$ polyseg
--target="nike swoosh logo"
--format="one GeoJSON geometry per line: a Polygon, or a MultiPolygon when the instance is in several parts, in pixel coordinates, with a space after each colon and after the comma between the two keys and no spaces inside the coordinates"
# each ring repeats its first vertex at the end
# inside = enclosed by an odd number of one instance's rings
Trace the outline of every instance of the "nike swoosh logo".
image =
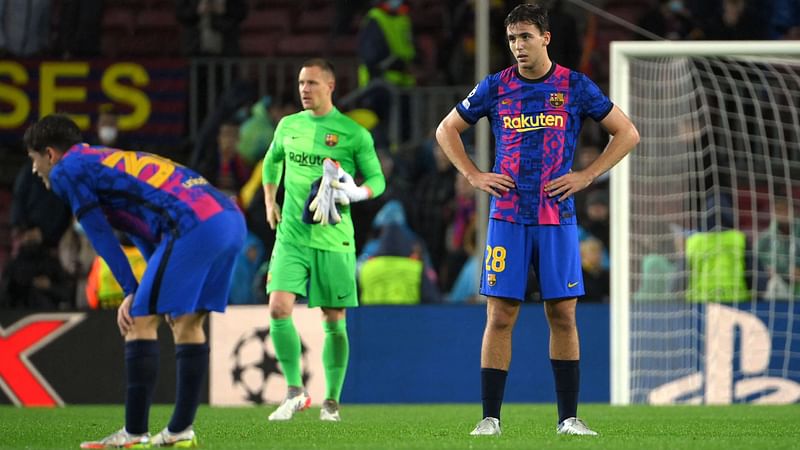
{"type": "Polygon", "coordinates": [[[578,285],[580,283],[576,282],[571,282],[569,283],[568,284],[568,288],[572,288],[578,285]]]}
{"type": "Polygon", "coordinates": [[[343,294],[345,295],[337,295],[337,299],[341,300],[342,299],[348,296],[348,294],[343,294]]]}

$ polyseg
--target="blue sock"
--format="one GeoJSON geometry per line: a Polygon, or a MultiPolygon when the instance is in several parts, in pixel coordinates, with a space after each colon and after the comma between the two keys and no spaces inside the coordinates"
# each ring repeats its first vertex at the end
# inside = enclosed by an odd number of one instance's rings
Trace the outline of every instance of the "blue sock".
{"type": "Polygon", "coordinates": [[[180,432],[192,425],[199,404],[200,394],[208,367],[209,361],[209,348],[207,343],[201,344],[176,344],[176,376],[177,380],[175,408],[168,427],[169,432],[180,432]]]}
{"type": "Polygon", "coordinates": [[[509,371],[489,368],[481,368],[481,375],[482,398],[483,410],[483,418],[492,417],[500,419],[500,411],[503,399],[506,380],[509,371]]]}
{"type": "Polygon", "coordinates": [[[579,360],[555,360],[551,359],[551,363],[554,375],[559,419],[558,423],[562,422],[566,419],[572,417],[577,417],[577,413],[579,386],[579,360]]]}
{"type": "Polygon", "coordinates": [[[133,340],[125,343],[125,360],[127,379],[125,410],[125,429],[131,434],[141,434],[148,432],[148,416],[158,372],[159,360],[159,348],[157,340],[133,340]]]}

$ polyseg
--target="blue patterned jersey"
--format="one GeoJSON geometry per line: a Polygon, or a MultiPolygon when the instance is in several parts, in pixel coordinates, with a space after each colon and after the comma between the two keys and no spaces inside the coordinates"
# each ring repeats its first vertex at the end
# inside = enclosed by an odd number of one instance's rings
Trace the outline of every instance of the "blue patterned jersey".
{"type": "Polygon", "coordinates": [[[490,218],[524,224],[574,224],[576,221],[573,196],[559,203],[556,197],[550,198],[543,189],[546,183],[570,172],[580,130],[586,116],[600,122],[611,110],[613,105],[594,82],[581,73],[553,64],[549,72],[540,79],[532,80],[521,77],[516,65],[484,78],[455,109],[463,119],[472,125],[485,115],[490,122],[496,142],[494,172],[505,174],[513,178],[516,187],[499,198],[491,197],[490,218]]]}
{"type": "Polygon", "coordinates": [[[225,195],[213,187],[202,177],[190,169],[158,156],[142,152],[135,152],[78,144],[67,151],[50,172],[50,181],[53,192],[66,201],[97,251],[105,260],[127,294],[135,290],[136,282],[111,228],[124,232],[130,236],[147,257],[162,238],[182,236],[198,225],[224,210],[238,210],[237,206],[225,195]]]}

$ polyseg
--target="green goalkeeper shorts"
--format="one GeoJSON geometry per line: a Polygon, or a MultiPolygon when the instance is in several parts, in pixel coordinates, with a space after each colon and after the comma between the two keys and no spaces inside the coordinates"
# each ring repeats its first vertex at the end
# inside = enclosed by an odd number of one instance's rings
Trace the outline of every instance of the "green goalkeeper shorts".
{"type": "Polygon", "coordinates": [[[358,306],[356,279],[355,280],[356,258],[355,253],[347,253],[321,250],[302,245],[293,244],[276,240],[270,261],[266,289],[268,294],[274,291],[284,291],[308,298],[309,307],[341,308],[358,306]]]}

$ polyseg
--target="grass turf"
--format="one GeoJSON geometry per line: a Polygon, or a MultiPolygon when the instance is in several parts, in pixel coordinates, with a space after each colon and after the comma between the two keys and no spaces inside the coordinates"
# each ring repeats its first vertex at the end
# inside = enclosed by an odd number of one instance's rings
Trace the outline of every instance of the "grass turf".
{"type": "MultiPolygon", "coordinates": [[[[317,408],[297,414],[292,422],[267,422],[266,417],[272,408],[223,408],[203,406],[198,413],[195,427],[201,447],[209,449],[452,449],[693,449],[800,449],[800,405],[774,406],[735,405],[729,406],[616,407],[590,404],[581,405],[580,411],[590,427],[602,434],[598,437],[559,436],[555,434],[555,407],[551,405],[525,404],[508,404],[503,406],[503,435],[474,437],[468,434],[480,418],[480,405],[343,405],[341,423],[324,423],[319,421],[317,408]]],[[[0,405],[0,449],[61,449],[78,448],[81,441],[100,438],[122,427],[124,414],[122,406],[73,406],[51,409],[26,409],[0,405]]],[[[171,406],[157,405],[151,411],[151,433],[158,432],[169,420],[171,406]]]]}

